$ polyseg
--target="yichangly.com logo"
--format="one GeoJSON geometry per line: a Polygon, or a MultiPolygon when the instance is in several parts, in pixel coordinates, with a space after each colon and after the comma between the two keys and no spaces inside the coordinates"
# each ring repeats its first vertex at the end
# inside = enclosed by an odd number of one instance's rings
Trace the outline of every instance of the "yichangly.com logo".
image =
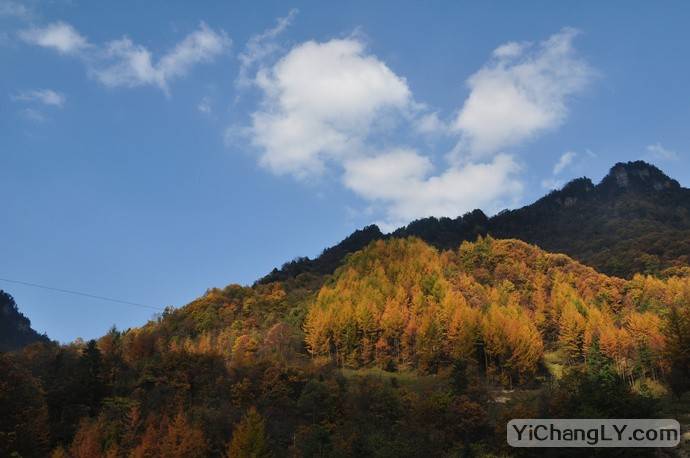
{"type": "Polygon", "coordinates": [[[680,426],[677,420],[671,419],[514,419],[509,422],[507,428],[507,440],[509,445],[515,447],[676,447],[680,441],[680,426]]]}

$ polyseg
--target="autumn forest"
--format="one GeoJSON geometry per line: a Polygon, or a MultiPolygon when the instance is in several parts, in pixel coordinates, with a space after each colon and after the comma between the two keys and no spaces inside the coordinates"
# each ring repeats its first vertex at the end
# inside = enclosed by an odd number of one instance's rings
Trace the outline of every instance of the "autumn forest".
{"type": "MultiPolygon", "coordinates": [[[[454,220],[423,219],[388,237],[371,228],[359,231],[315,260],[297,259],[250,286],[214,288],[184,307],[168,309],[140,328],[112,330],[98,339],[61,345],[37,335],[0,354],[0,456],[125,457],[526,456],[532,452],[511,450],[505,442],[506,421],[513,418],[639,418],[674,417],[687,426],[690,383],[690,268],[687,263],[688,190],[672,185],[656,189],[645,184],[648,179],[671,180],[637,162],[620,167],[632,178],[623,185],[606,179],[597,187],[575,183],[529,207],[489,219],[477,213],[454,220]],[[608,214],[620,249],[607,257],[599,256],[596,248],[609,233],[584,236],[568,225],[570,212],[608,214]],[[552,233],[529,232],[541,240],[518,236],[545,218],[551,220],[552,233]]],[[[647,456],[648,450],[626,450],[625,456],[647,456]]],[[[596,456],[622,456],[622,452],[610,450],[596,456]]],[[[582,451],[570,450],[567,456],[590,456],[582,451]]],[[[581,224],[582,233],[595,227],[581,224]]]]}

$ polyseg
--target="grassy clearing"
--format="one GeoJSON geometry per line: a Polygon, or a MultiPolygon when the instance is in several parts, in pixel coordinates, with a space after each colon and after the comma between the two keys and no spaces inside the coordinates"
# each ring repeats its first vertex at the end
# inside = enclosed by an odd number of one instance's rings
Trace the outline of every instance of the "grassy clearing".
{"type": "Polygon", "coordinates": [[[403,370],[395,372],[388,372],[376,367],[371,368],[353,369],[344,368],[340,370],[342,375],[348,379],[367,377],[378,378],[393,383],[397,383],[400,387],[408,389],[417,393],[428,393],[440,390],[447,389],[449,386],[448,377],[441,375],[421,375],[414,371],[408,370],[403,370]],[[395,378],[395,382],[391,381],[395,378]]]}
{"type": "Polygon", "coordinates": [[[544,365],[552,376],[557,379],[561,379],[565,365],[565,359],[560,351],[551,351],[549,352],[545,352],[543,356],[544,365]]]}

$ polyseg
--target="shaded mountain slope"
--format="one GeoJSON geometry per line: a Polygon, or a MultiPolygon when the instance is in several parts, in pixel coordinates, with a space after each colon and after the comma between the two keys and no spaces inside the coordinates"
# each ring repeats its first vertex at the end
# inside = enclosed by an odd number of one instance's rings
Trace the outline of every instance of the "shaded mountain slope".
{"type": "Polygon", "coordinates": [[[683,188],[652,165],[639,161],[614,166],[606,177],[596,186],[587,178],[572,181],[562,189],[552,193],[531,205],[512,211],[504,212],[491,219],[490,232],[497,237],[512,237],[536,244],[549,251],[564,252],[606,274],[628,277],[637,272],[656,273],[667,268],[687,265],[690,258],[690,190],[683,188]]]}
{"type": "Polygon", "coordinates": [[[564,253],[606,274],[629,278],[636,272],[659,273],[666,269],[688,266],[690,259],[690,190],[681,186],[654,166],[641,161],[616,164],[597,186],[589,178],[579,178],[552,192],[530,205],[514,210],[504,211],[490,218],[479,209],[456,218],[426,218],[415,221],[387,235],[382,234],[375,225],[356,232],[315,259],[301,258],[286,264],[259,281],[263,283],[297,277],[304,273],[323,275],[331,273],[348,254],[366,246],[371,240],[415,236],[440,249],[456,248],[462,241],[473,241],[480,235],[490,234],[498,238],[516,238],[539,246],[549,251],[564,253]]]}
{"type": "Polygon", "coordinates": [[[286,263],[279,269],[276,268],[270,273],[258,281],[258,283],[269,283],[275,281],[284,281],[288,279],[297,277],[298,275],[310,273],[318,276],[331,273],[339,266],[347,254],[357,251],[365,247],[372,241],[384,238],[384,235],[376,225],[371,225],[354,232],[338,244],[325,249],[320,256],[314,259],[306,257],[296,259],[286,263]]]}
{"type": "Polygon", "coordinates": [[[0,351],[13,351],[35,342],[48,342],[49,340],[46,335],[41,335],[31,328],[31,321],[20,312],[12,296],[4,291],[0,290],[0,351]]]}

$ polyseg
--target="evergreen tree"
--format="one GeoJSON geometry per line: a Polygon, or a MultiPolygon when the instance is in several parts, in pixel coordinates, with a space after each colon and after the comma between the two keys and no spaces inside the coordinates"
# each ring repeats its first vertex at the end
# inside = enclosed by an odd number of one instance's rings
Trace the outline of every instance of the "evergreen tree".
{"type": "Polygon", "coordinates": [[[255,408],[251,407],[242,420],[236,427],[233,432],[232,438],[228,450],[228,458],[266,458],[271,456],[267,443],[264,420],[255,408]]]}
{"type": "Polygon", "coordinates": [[[105,395],[106,389],[103,377],[103,362],[101,353],[95,340],[90,340],[81,355],[78,366],[78,386],[80,390],[82,402],[89,407],[89,415],[93,416],[97,414],[101,401],[105,395]]]}
{"type": "Polygon", "coordinates": [[[161,455],[166,457],[175,458],[202,458],[207,456],[208,446],[202,430],[191,425],[188,421],[184,413],[179,412],[168,426],[166,435],[162,439],[160,447],[161,455]]]}
{"type": "Polygon", "coordinates": [[[20,456],[43,456],[47,454],[49,442],[48,412],[44,394],[39,381],[34,378],[28,371],[16,363],[10,355],[0,352],[0,456],[12,456],[16,453],[20,456]]]}
{"type": "Polygon", "coordinates": [[[685,392],[690,390],[690,307],[688,306],[681,308],[677,306],[671,306],[664,331],[666,339],[666,356],[670,363],[669,383],[674,394],[679,397],[685,392]]]}

